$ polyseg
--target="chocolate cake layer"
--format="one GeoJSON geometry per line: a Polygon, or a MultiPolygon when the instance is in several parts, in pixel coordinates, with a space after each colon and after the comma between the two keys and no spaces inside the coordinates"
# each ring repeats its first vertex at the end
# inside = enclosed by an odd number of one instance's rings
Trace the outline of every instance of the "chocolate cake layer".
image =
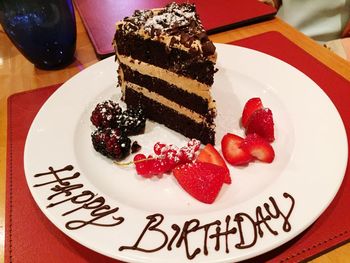
{"type": "Polygon", "coordinates": [[[216,70],[213,62],[204,57],[201,53],[195,51],[189,52],[180,49],[167,47],[164,43],[151,40],[150,38],[146,39],[134,34],[126,34],[121,30],[117,29],[115,37],[117,45],[116,45],[118,54],[132,57],[133,58],[154,65],[197,80],[208,85],[213,85],[213,76],[216,70]]]}
{"type": "Polygon", "coordinates": [[[157,122],[163,124],[169,128],[178,132],[189,138],[195,138],[199,140],[204,144],[210,143],[214,145],[215,143],[215,131],[211,128],[207,126],[203,123],[198,123],[187,117],[155,101],[144,96],[140,93],[126,87],[125,91],[124,98],[125,103],[129,106],[135,106],[142,105],[148,118],[157,122]]]}
{"type": "Polygon", "coordinates": [[[155,92],[170,100],[174,101],[174,102],[198,113],[203,115],[208,112],[208,101],[205,99],[193,93],[189,93],[176,86],[165,81],[157,78],[142,74],[137,71],[132,70],[131,68],[121,63],[120,65],[123,71],[124,79],[126,81],[134,83],[147,89],[150,91],[155,92]]]}

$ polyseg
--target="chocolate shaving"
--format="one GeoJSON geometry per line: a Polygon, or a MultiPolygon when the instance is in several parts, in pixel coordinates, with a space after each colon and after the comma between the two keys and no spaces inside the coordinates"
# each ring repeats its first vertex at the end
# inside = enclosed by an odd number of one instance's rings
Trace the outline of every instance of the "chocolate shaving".
{"type": "Polygon", "coordinates": [[[214,54],[216,49],[214,45],[211,41],[208,41],[204,43],[203,42],[202,47],[203,55],[206,56],[214,54]]]}
{"type": "Polygon", "coordinates": [[[179,42],[176,38],[176,37],[173,36],[170,41],[169,46],[173,46],[179,42]]]}

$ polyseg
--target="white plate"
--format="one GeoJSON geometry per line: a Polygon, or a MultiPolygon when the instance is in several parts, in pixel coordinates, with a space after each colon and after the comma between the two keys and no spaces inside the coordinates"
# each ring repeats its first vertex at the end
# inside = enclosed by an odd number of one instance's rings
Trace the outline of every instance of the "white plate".
{"type": "MultiPolygon", "coordinates": [[[[213,91],[219,114],[217,120],[217,146],[223,134],[230,132],[243,135],[243,131],[239,126],[239,120],[244,103],[251,97],[261,97],[264,105],[270,108],[274,114],[276,139],[273,145],[277,156],[272,164],[255,162],[241,168],[230,167],[233,184],[224,186],[214,204],[206,205],[194,199],[182,190],[171,175],[165,175],[161,178],[145,179],[137,175],[132,167],[120,168],[94,151],[90,139],[93,128],[89,121],[90,113],[97,103],[107,99],[120,100],[120,91],[117,87],[117,66],[112,57],[95,64],[69,80],[49,98],[36,117],[31,127],[26,143],[24,156],[25,172],[30,191],[38,205],[51,222],[67,235],[83,245],[107,256],[125,261],[148,262],[180,262],[188,260],[194,262],[229,262],[243,260],[270,250],[293,238],[315,221],[331,202],[341,184],[345,171],[347,159],[347,140],[345,130],[339,114],[330,100],[316,84],[298,70],[283,62],[265,54],[237,46],[217,44],[219,71],[216,76],[213,91]],[[66,167],[66,170],[54,174],[49,172],[49,166],[55,171],[66,167]]],[[[145,134],[134,137],[143,147],[142,152],[151,153],[152,146],[158,141],[183,145],[188,139],[158,124],[148,122],[145,134]]]]}

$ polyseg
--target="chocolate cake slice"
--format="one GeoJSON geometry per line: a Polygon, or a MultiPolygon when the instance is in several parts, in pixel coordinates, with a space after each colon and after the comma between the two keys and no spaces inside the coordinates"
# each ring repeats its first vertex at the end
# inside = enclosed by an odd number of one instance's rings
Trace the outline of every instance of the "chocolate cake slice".
{"type": "Polygon", "coordinates": [[[119,62],[119,82],[122,92],[122,98],[128,106],[136,106],[140,104],[144,109],[147,117],[168,127],[190,138],[197,138],[204,144],[215,144],[215,128],[214,119],[216,115],[215,103],[212,98],[210,92],[214,79],[216,56],[215,47],[208,37],[196,12],[194,4],[185,3],[181,4],[171,3],[164,8],[135,11],[133,15],[125,18],[116,24],[116,30],[114,42],[117,62],[119,62]]]}

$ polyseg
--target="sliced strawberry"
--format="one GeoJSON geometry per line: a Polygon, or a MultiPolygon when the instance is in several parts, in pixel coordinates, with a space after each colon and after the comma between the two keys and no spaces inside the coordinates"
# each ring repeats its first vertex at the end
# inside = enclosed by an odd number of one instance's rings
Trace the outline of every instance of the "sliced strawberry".
{"type": "Polygon", "coordinates": [[[275,154],[275,153],[272,146],[263,138],[256,134],[249,134],[244,140],[241,145],[242,150],[246,151],[257,159],[263,162],[270,163],[274,160],[275,154]]]}
{"type": "Polygon", "coordinates": [[[217,151],[213,145],[209,144],[207,144],[200,152],[196,160],[199,162],[203,162],[215,164],[221,166],[225,169],[226,173],[225,171],[224,183],[229,184],[231,184],[231,180],[230,173],[225,161],[224,160],[221,156],[219,152],[217,151]]]}
{"type": "Polygon", "coordinates": [[[263,108],[255,111],[251,116],[247,124],[246,131],[246,135],[255,133],[270,142],[274,141],[274,124],[272,112],[269,108],[263,108]]]}
{"type": "Polygon", "coordinates": [[[214,164],[201,162],[197,162],[193,163],[188,163],[180,165],[173,169],[173,173],[178,182],[186,192],[201,202],[210,204],[213,203],[222,187],[224,179],[225,169],[222,167],[214,164]]]}
{"type": "Polygon", "coordinates": [[[234,134],[227,133],[222,139],[221,143],[223,155],[226,161],[233,165],[244,165],[250,162],[254,158],[247,152],[243,151],[240,147],[240,146],[244,139],[234,134]]]}
{"type": "Polygon", "coordinates": [[[242,127],[246,128],[248,123],[249,119],[253,113],[257,110],[262,108],[263,106],[262,102],[260,98],[256,97],[257,98],[252,98],[247,101],[243,109],[241,120],[242,127]]]}

